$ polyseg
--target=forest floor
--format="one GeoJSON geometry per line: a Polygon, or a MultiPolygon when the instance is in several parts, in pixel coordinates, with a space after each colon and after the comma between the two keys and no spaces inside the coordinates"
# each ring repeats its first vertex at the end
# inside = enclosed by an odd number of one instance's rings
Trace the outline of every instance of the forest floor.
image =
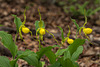
{"type": "MultiPolygon", "coordinates": [[[[26,6],[30,7],[29,8],[26,12],[26,18],[27,16],[26,24],[25,24],[33,33],[33,38],[29,35],[31,34],[23,34],[23,35],[25,42],[21,41],[19,37],[18,35],[18,37],[16,45],[18,46],[18,50],[23,50],[29,49],[35,52],[39,51],[38,50],[38,42],[33,40],[34,37],[35,39],[35,25],[34,25],[36,20],[39,20],[38,8],[39,8],[42,16],[42,19],[45,23],[46,29],[50,32],[54,34],[56,38],[60,43],[61,39],[61,34],[59,28],[56,27],[59,26],[63,28],[65,36],[67,36],[68,30],[68,24],[71,28],[71,34],[70,38],[75,39],[76,30],[76,26],[74,24],[71,20],[71,18],[75,19],[80,26],[82,26],[84,23],[84,16],[74,17],[69,14],[66,14],[62,9],[62,8],[54,4],[43,4],[37,1],[38,0],[33,1],[29,0],[23,1],[25,0],[12,0],[14,1],[6,0],[0,0],[0,25],[4,25],[2,26],[0,26],[0,30],[10,32],[8,33],[12,34],[13,38],[15,38],[16,32],[16,28],[14,22],[14,17],[11,15],[14,14],[16,15],[23,20],[23,13],[26,6]]],[[[93,33],[89,35],[90,38],[93,45],[87,42],[82,46],[84,46],[84,50],[82,54],[80,56],[77,62],[80,66],[81,67],[99,67],[100,65],[100,47],[100,11],[96,13],[96,14],[89,17],[88,18],[88,24],[87,22],[86,27],[89,27],[93,29],[93,33]]],[[[44,40],[45,44],[42,43],[43,46],[51,46],[57,44],[54,40],[53,37],[48,34],[47,34],[45,35],[44,36],[44,40]]],[[[18,60],[19,67],[31,67],[33,66],[29,66],[26,62],[22,60],[18,60]]],[[[45,66],[47,66],[49,62],[47,57],[44,56],[41,60],[45,60],[46,64],[45,66]]],[[[66,41],[63,48],[67,48],[69,44],[66,41]]],[[[11,56],[10,58],[8,54],[9,59],[11,59],[11,56]]]]}

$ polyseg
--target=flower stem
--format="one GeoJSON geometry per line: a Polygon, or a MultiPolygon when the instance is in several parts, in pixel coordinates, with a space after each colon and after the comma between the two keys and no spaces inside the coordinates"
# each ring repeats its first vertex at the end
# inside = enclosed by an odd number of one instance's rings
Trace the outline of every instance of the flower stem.
{"type": "Polygon", "coordinates": [[[39,51],[41,49],[41,45],[40,38],[40,34],[39,37],[39,41],[38,39],[39,43],[39,51]]]}
{"type": "Polygon", "coordinates": [[[14,43],[15,42],[16,44],[17,36],[17,32],[16,34],[14,43]]]}

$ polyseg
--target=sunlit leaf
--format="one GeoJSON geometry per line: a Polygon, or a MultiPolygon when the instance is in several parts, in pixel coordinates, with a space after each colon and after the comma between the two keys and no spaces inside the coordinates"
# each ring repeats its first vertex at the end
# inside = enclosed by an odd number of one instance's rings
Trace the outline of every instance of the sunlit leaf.
{"type": "Polygon", "coordinates": [[[82,52],[83,50],[83,46],[79,46],[76,51],[72,54],[72,58],[71,59],[75,61],[77,60],[79,56],[82,52]]]}
{"type": "Polygon", "coordinates": [[[71,56],[69,51],[65,51],[64,54],[64,60],[68,58],[69,58],[70,60],[71,56]]]}
{"type": "Polygon", "coordinates": [[[67,52],[67,49],[58,49],[56,53],[55,52],[56,57],[63,55],[66,50],[67,52]]]}

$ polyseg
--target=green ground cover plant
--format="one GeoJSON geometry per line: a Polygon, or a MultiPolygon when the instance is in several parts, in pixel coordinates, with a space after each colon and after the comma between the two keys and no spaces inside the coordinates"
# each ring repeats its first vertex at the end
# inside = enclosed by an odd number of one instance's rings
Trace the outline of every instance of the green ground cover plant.
{"type": "Polygon", "coordinates": [[[86,1],[82,4],[76,2],[79,0],[68,0],[69,5],[65,4],[68,2],[64,1],[60,1],[59,4],[59,5],[63,7],[64,12],[68,14],[69,13],[70,13],[74,16],[77,16],[84,15],[84,9],[88,10],[86,12],[86,16],[90,16],[94,14],[99,11],[100,11],[100,6],[99,8],[100,4],[99,6],[100,2],[100,0],[97,0],[93,1],[93,3],[92,4],[97,7],[95,9],[91,7],[87,8],[87,5],[88,7],[91,1],[86,1]]]}
{"type": "Polygon", "coordinates": [[[39,51],[36,52],[36,53],[30,50],[20,51],[18,51],[18,48],[15,43],[16,43],[16,39],[18,34],[19,34],[21,39],[24,41],[22,34],[22,32],[26,34],[30,32],[32,37],[32,32],[25,26],[26,20],[26,14],[25,16],[26,9],[24,12],[24,21],[22,22],[20,18],[19,19],[16,15],[12,15],[14,18],[14,22],[16,25],[17,32],[15,38],[14,42],[12,36],[12,35],[7,33],[3,31],[0,31],[0,37],[1,41],[5,47],[9,49],[12,55],[13,60],[9,60],[7,57],[3,56],[0,56],[0,67],[18,67],[17,61],[19,60],[17,59],[21,59],[26,61],[29,65],[37,67],[44,67],[45,63],[45,61],[40,61],[40,60],[42,57],[44,55],[48,57],[50,64],[48,67],[79,67],[78,63],[75,61],[77,61],[79,56],[82,52],[83,50],[83,46],[82,46],[85,42],[86,40],[90,42],[89,38],[87,34],[91,34],[92,33],[92,29],[90,28],[85,28],[85,26],[87,22],[87,18],[85,12],[84,14],[85,18],[85,22],[83,26],[81,27],[77,24],[75,20],[73,18],[72,20],[76,26],[77,27],[76,36],[75,40],[69,38],[71,30],[70,32],[70,26],[68,26],[69,30],[68,35],[67,33],[67,37],[64,37],[64,33],[62,28],[59,25],[58,27],[61,31],[61,38],[62,38],[61,42],[58,42],[54,35],[48,31],[46,30],[44,21],[41,19],[41,15],[39,11],[38,9],[38,11],[40,16],[40,20],[36,21],[35,22],[36,38],[35,40],[39,42],[39,51]],[[41,45],[41,41],[43,41],[43,34],[44,36],[46,32],[53,36],[54,39],[57,43],[57,45],[50,46],[46,47],[44,47],[41,45]],[[60,48],[62,47],[63,47],[63,46],[66,41],[70,44],[69,46],[64,49],[60,48]],[[55,54],[52,50],[54,48],[57,47],[59,48],[56,52],[55,54]],[[86,37],[85,40],[81,34],[82,33],[82,29],[86,37]],[[81,37],[82,38],[77,38],[78,32],[81,37]]]}

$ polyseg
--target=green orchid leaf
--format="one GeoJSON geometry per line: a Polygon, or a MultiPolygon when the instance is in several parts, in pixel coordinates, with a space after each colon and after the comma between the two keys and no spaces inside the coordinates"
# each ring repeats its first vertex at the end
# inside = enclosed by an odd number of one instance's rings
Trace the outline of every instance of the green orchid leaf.
{"type": "Polygon", "coordinates": [[[68,51],[69,51],[71,55],[72,57],[72,55],[77,49],[77,48],[85,43],[85,39],[81,39],[77,38],[79,39],[75,39],[73,43],[68,47],[68,51]]]}
{"type": "Polygon", "coordinates": [[[74,65],[72,61],[68,58],[64,60],[64,58],[62,57],[58,59],[58,62],[60,62],[61,67],[74,67],[74,65]]]}
{"type": "Polygon", "coordinates": [[[83,46],[79,46],[77,49],[72,55],[71,59],[75,61],[77,61],[77,60],[79,56],[82,52],[83,50],[83,46]]]}
{"type": "Polygon", "coordinates": [[[80,27],[79,26],[76,22],[76,20],[72,19],[72,20],[76,26],[78,31],[79,31],[80,27]]]}
{"type": "Polygon", "coordinates": [[[64,54],[65,51],[67,51],[67,49],[58,49],[56,53],[55,52],[56,57],[58,57],[64,54]]]}
{"type": "Polygon", "coordinates": [[[65,51],[64,54],[64,60],[68,58],[71,59],[71,56],[69,51],[65,51]]]}
{"type": "Polygon", "coordinates": [[[47,67],[61,67],[59,62],[55,62],[55,63],[47,67]]]}
{"type": "Polygon", "coordinates": [[[35,30],[38,30],[38,28],[42,27],[40,28],[45,28],[45,26],[44,21],[41,21],[43,25],[41,26],[39,26],[40,24],[39,25],[40,21],[35,21],[35,30]]]}
{"type": "Polygon", "coordinates": [[[44,55],[46,55],[48,57],[51,64],[55,62],[56,61],[56,57],[55,54],[50,50],[54,47],[50,46],[49,47],[41,48],[41,50],[37,52],[38,58],[39,59],[44,55]]]}
{"type": "Polygon", "coordinates": [[[54,64],[52,63],[56,62],[56,57],[54,53],[50,50],[51,51],[48,51],[44,54],[49,58],[50,64],[54,64]]]}
{"type": "Polygon", "coordinates": [[[9,49],[14,59],[15,55],[16,57],[17,49],[18,49],[13,40],[12,36],[11,35],[6,33],[7,32],[1,31],[0,32],[1,41],[5,47],[9,49]]]}
{"type": "Polygon", "coordinates": [[[21,19],[16,16],[17,15],[11,15],[14,16],[14,23],[16,24],[17,34],[19,31],[19,29],[22,24],[21,19]]]}
{"type": "Polygon", "coordinates": [[[10,62],[8,58],[4,56],[0,56],[0,67],[12,67],[10,64],[10,62]]]}
{"type": "Polygon", "coordinates": [[[59,25],[58,27],[61,31],[62,42],[63,41],[64,43],[64,34],[63,30],[59,25]]]}
{"type": "Polygon", "coordinates": [[[27,51],[18,51],[17,55],[18,55],[17,59],[20,59],[18,58],[25,60],[27,62],[29,63],[27,64],[34,66],[39,67],[39,62],[37,56],[37,54],[29,50],[25,50],[27,51]]]}

